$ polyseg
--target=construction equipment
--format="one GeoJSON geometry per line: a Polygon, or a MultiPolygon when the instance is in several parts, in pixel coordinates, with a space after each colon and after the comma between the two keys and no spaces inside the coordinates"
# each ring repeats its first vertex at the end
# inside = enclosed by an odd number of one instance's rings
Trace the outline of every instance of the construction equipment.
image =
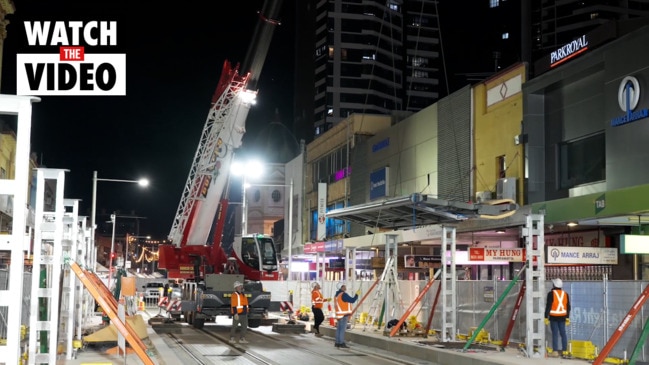
{"type": "MultiPolygon", "coordinates": [[[[168,238],[172,244],[159,246],[159,268],[167,270],[167,277],[171,279],[185,279],[185,283],[203,283],[197,286],[184,285],[181,308],[186,320],[199,329],[205,321],[223,313],[229,314],[229,297],[233,290],[229,283],[244,279],[254,283],[244,286],[253,313],[266,312],[270,304],[270,293],[263,291],[259,280],[280,280],[279,266],[274,242],[270,236],[259,234],[236,236],[230,253],[222,246],[222,239],[228,207],[228,190],[231,164],[236,150],[241,146],[247,115],[256,98],[256,85],[267,54],[274,28],[281,23],[276,19],[282,4],[282,0],[266,0],[259,15],[259,19],[243,65],[234,66],[226,60],[223,66],[219,82],[213,95],[212,102],[168,238]],[[218,281],[213,277],[206,279],[213,274],[218,274],[218,281]]],[[[254,327],[260,323],[259,318],[249,317],[249,326],[254,327]]]]}
{"type": "Polygon", "coordinates": [[[131,346],[144,365],[155,364],[149,356],[146,346],[132,327],[126,323],[122,322],[118,315],[118,304],[107,288],[96,275],[81,268],[77,263],[69,259],[65,259],[66,263],[72,270],[93,297],[110,318],[112,323],[123,337],[131,346]]]}
{"type": "Polygon", "coordinates": [[[508,345],[510,337],[522,303],[524,296],[526,287],[526,283],[527,282],[523,281],[514,307],[506,330],[505,335],[500,346],[503,352],[508,345]]]}
{"type": "Polygon", "coordinates": [[[159,246],[159,268],[167,270],[168,278],[180,278],[198,281],[209,273],[224,273],[229,254],[235,261],[239,272],[245,275],[248,280],[279,280],[278,262],[273,241],[269,236],[254,234],[235,238],[231,253],[227,253],[222,245],[222,237],[228,205],[227,194],[231,166],[235,150],[241,147],[247,115],[256,98],[257,91],[253,89],[261,71],[275,26],[280,23],[274,20],[281,6],[282,0],[266,0],[255,33],[255,42],[251,43],[244,65],[252,65],[240,73],[239,65],[233,66],[226,60],[223,66],[220,79],[212,98],[212,102],[193,161],[168,238],[171,244],[159,246]]]}
{"type": "Polygon", "coordinates": [[[487,322],[495,312],[495,310],[499,307],[518,280],[523,271],[526,269],[526,265],[517,273],[496,302],[492,307],[489,312],[485,317],[478,327],[473,331],[472,335],[465,345],[463,349],[465,351],[469,348],[484,327],[487,322]]]}
{"type": "Polygon", "coordinates": [[[392,330],[390,332],[390,337],[394,336],[398,330],[406,320],[412,311],[432,286],[436,278],[441,274],[441,270],[436,272],[433,277],[421,291],[417,297],[406,310],[405,312],[399,320],[397,325],[393,326],[392,330]]]}
{"type": "MultiPolygon", "coordinates": [[[[387,317],[401,315],[404,311],[404,305],[399,288],[397,273],[397,266],[396,262],[397,256],[397,248],[396,237],[392,235],[386,235],[386,247],[385,251],[387,257],[384,271],[377,282],[377,286],[376,291],[368,312],[368,318],[378,318],[378,326],[380,329],[384,315],[387,317]],[[377,316],[379,308],[379,299],[383,299],[381,306],[381,314],[377,316]],[[397,314],[397,304],[399,311],[397,314]]],[[[367,321],[362,330],[365,331],[367,326],[367,321]]],[[[389,322],[386,319],[385,323],[389,322]]]]}
{"type": "MultiPolygon", "coordinates": [[[[622,320],[598,356],[592,364],[599,365],[605,362],[607,357],[628,328],[635,317],[641,310],[645,302],[649,297],[649,285],[647,285],[641,294],[636,300],[625,317],[622,320]]],[[[640,339],[646,339],[649,327],[646,324],[640,339]]],[[[636,352],[634,349],[634,354],[632,358],[635,362],[636,352]]],[[[637,342],[641,344],[645,342],[637,342]]],[[[638,348],[642,345],[639,345],[638,348]]]]}

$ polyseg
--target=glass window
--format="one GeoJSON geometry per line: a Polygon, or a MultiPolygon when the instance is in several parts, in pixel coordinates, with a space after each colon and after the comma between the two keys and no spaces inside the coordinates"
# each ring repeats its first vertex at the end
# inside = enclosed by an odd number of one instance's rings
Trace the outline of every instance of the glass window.
{"type": "Polygon", "coordinates": [[[497,157],[497,163],[496,161],[497,167],[496,165],[497,170],[497,174],[498,178],[505,178],[506,176],[506,168],[507,170],[505,155],[503,155],[497,157]]]}
{"type": "Polygon", "coordinates": [[[605,180],[606,173],[605,168],[606,163],[605,156],[605,137],[604,133],[599,133],[594,135],[571,141],[564,142],[558,146],[559,151],[558,155],[559,161],[559,189],[567,189],[582,184],[590,183],[605,180]]]}
{"type": "Polygon", "coordinates": [[[277,203],[278,202],[281,200],[281,194],[279,190],[273,190],[272,194],[271,195],[273,202],[277,203]]]}

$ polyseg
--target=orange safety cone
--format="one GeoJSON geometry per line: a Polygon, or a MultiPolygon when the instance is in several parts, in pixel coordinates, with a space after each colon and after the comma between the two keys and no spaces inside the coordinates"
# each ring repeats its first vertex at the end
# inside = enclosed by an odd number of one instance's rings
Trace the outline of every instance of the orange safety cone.
{"type": "Polygon", "coordinates": [[[332,310],[331,304],[328,304],[329,318],[329,324],[333,327],[335,326],[334,315],[333,311],[332,310]]]}

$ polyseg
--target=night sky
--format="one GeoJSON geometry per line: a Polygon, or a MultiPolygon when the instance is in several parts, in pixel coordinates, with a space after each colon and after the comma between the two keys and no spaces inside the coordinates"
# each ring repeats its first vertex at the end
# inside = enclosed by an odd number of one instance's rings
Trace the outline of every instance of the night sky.
{"type": "MultiPolygon", "coordinates": [[[[262,8],[263,0],[250,0],[225,3],[195,0],[178,3],[93,0],[89,1],[15,0],[16,12],[9,16],[2,68],[2,94],[16,93],[16,53],[58,53],[58,47],[28,47],[22,21],[117,20],[117,47],[87,47],[86,53],[126,53],[126,96],[41,96],[42,101],[33,106],[31,147],[43,167],[69,169],[66,175],[65,198],[81,199],[81,214],[90,216],[93,171],[98,171],[99,178],[135,180],[147,176],[152,185],[144,191],[134,184],[99,182],[97,189],[97,215],[119,210],[119,214],[146,217],[141,223],[139,234],[163,238],[169,233],[199,140],[224,61],[243,62],[258,19],[256,12],[262,8]]],[[[285,0],[280,18],[282,25],[277,28],[258,85],[259,92],[257,105],[248,116],[244,143],[255,138],[257,132],[276,118],[275,111],[279,112],[279,120],[289,126],[292,119],[294,0],[285,0]]],[[[465,44],[453,48],[451,36],[466,36],[469,42],[471,33],[463,24],[470,24],[470,15],[464,14],[460,22],[447,15],[441,20],[444,30],[448,73],[453,78],[453,68],[467,67],[468,55],[475,51],[465,44]]]]}

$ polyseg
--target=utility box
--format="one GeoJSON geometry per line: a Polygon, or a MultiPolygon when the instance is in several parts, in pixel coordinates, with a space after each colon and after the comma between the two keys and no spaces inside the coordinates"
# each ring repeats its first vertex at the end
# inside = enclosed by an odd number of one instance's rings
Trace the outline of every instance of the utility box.
{"type": "Polygon", "coordinates": [[[502,178],[498,179],[497,184],[496,199],[510,199],[516,202],[517,178],[507,177],[509,178],[502,178]]]}

